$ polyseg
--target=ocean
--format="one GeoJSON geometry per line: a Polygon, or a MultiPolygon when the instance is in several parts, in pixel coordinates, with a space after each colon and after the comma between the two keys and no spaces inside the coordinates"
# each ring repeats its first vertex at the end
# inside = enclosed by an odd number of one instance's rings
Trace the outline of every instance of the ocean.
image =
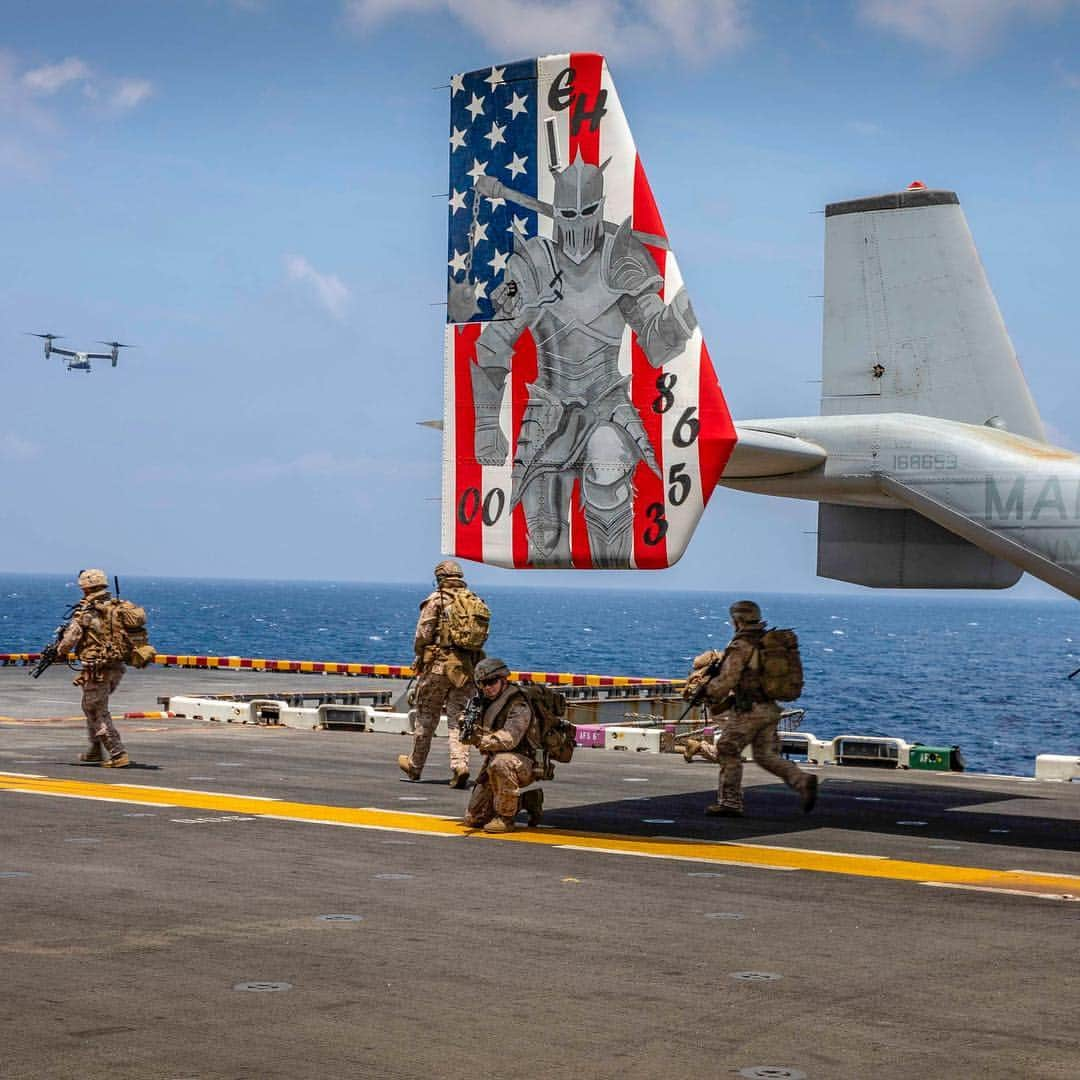
{"type": "MultiPolygon", "coordinates": [[[[803,729],[825,740],[841,733],[893,736],[929,745],[959,745],[971,771],[1032,776],[1036,753],[1080,754],[1080,676],[1070,682],[1066,676],[1080,665],[1080,610],[1073,601],[1020,600],[998,595],[866,594],[845,596],[756,594],[769,623],[798,630],[806,676],[803,729]]],[[[428,585],[133,578],[121,582],[123,594],[147,608],[151,640],[159,652],[398,664],[410,662],[417,607],[429,589],[428,585]]],[[[694,654],[725,644],[731,634],[726,612],[734,594],[676,591],[500,586],[482,590],[494,614],[488,650],[518,669],[664,677],[684,677],[694,654]]],[[[81,595],[66,575],[0,575],[0,652],[36,651],[49,640],[66,607],[81,595]]]]}

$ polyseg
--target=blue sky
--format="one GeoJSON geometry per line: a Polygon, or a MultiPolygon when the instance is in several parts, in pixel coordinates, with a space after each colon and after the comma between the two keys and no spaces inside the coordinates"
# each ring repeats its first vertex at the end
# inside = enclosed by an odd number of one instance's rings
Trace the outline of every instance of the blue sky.
{"type": "MultiPolygon", "coordinates": [[[[449,74],[550,51],[605,51],[734,416],[816,414],[820,353],[824,203],[901,188],[914,179],[957,190],[1039,407],[1059,444],[1080,446],[1080,384],[1073,373],[1080,138],[1080,4],[1056,0],[852,0],[838,3],[572,0],[557,2],[198,0],[96,4],[8,0],[0,33],[0,397],[0,570],[65,572],[96,563],[125,574],[422,580],[439,556],[439,435],[415,424],[441,412],[445,201],[448,101],[449,74]],[[135,342],[118,369],[69,374],[24,333],[51,330],[79,349],[103,338],[135,342]]],[[[814,506],[718,490],[680,566],[631,582],[662,587],[851,591],[814,577],[814,506]]],[[[478,581],[512,581],[508,572],[481,568],[470,575],[478,581]]],[[[590,584],[629,584],[627,574],[591,575],[590,584]]],[[[567,585],[573,577],[550,573],[528,580],[567,585]]],[[[1023,595],[1057,595],[1029,581],[1023,595]]]]}

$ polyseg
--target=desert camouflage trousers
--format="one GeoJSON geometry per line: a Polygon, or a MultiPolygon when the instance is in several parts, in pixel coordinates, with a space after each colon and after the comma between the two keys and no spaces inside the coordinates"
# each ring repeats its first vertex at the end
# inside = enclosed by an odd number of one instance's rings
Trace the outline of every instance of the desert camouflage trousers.
{"type": "Polygon", "coordinates": [[[428,673],[418,678],[416,704],[417,724],[410,759],[411,766],[419,772],[424,768],[436,728],[444,711],[447,717],[449,728],[449,753],[451,769],[469,771],[469,747],[460,740],[460,719],[472,691],[471,683],[462,688],[455,688],[445,674],[428,673]]]}
{"type": "Polygon", "coordinates": [[[492,756],[476,782],[465,816],[470,824],[482,825],[496,816],[512,819],[518,812],[520,804],[520,789],[530,784],[536,777],[535,763],[532,757],[518,752],[502,752],[492,756]]]}
{"type": "Polygon", "coordinates": [[[83,687],[81,704],[86,720],[88,736],[92,749],[99,741],[106,757],[112,758],[124,752],[124,746],[113,723],[109,709],[109,697],[117,688],[126,670],[122,663],[114,663],[92,668],[84,668],[76,679],[74,684],[83,687]]]}
{"type": "Polygon", "coordinates": [[[783,781],[801,794],[804,790],[809,775],[779,754],[777,728],[781,710],[774,702],[754,704],[749,712],[722,712],[712,720],[720,732],[714,747],[709,741],[702,744],[698,753],[719,765],[718,800],[720,805],[737,810],[743,810],[742,778],[743,774],[742,750],[750,743],[754,762],[783,781]]]}

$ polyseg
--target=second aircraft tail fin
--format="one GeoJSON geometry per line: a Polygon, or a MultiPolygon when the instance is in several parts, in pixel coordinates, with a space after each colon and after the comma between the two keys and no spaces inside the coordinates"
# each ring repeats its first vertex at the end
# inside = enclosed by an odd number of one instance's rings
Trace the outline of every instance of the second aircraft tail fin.
{"type": "Polygon", "coordinates": [[[907,412],[999,428],[1042,441],[1044,430],[955,193],[914,184],[905,191],[827,205],[826,216],[822,415],[907,412]]]}

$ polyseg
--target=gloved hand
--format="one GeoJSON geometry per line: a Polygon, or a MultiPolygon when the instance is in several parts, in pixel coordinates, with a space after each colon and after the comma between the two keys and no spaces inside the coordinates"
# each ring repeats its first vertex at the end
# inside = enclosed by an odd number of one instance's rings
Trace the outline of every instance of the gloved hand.
{"type": "Polygon", "coordinates": [[[503,184],[495,178],[481,174],[474,179],[474,189],[479,195],[489,199],[498,198],[500,197],[505,198],[507,190],[503,184]]]}
{"type": "Polygon", "coordinates": [[[484,753],[497,753],[503,749],[502,742],[493,734],[489,733],[481,736],[477,745],[479,750],[484,753]]]}

